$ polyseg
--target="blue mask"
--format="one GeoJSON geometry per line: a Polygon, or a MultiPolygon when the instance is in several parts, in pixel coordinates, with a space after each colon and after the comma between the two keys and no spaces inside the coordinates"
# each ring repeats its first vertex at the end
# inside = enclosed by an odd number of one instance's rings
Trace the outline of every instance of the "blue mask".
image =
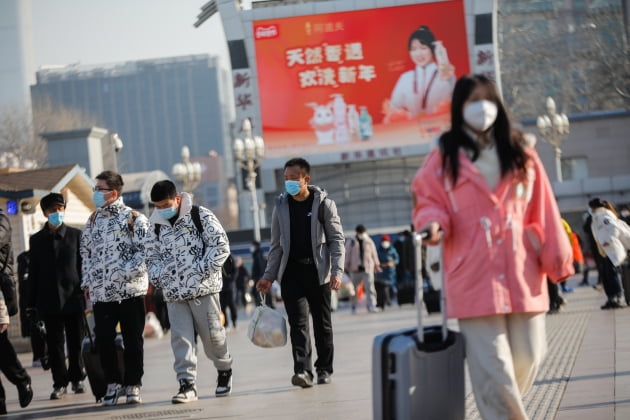
{"type": "Polygon", "coordinates": [[[173,207],[168,207],[170,208],[160,209],[156,209],[156,212],[165,219],[168,220],[175,216],[177,213],[177,209],[173,207]]]}
{"type": "Polygon", "coordinates": [[[291,180],[285,180],[285,188],[288,194],[292,195],[292,196],[297,194],[300,192],[301,186],[300,188],[300,183],[299,181],[291,180]]]}
{"type": "Polygon", "coordinates": [[[104,197],[104,193],[100,191],[95,191],[93,194],[93,201],[96,207],[102,207],[104,204],[105,206],[106,201],[104,197]]]}
{"type": "Polygon", "coordinates": [[[48,220],[50,224],[56,227],[60,227],[63,222],[65,213],[63,212],[56,212],[48,215],[48,220]]]}

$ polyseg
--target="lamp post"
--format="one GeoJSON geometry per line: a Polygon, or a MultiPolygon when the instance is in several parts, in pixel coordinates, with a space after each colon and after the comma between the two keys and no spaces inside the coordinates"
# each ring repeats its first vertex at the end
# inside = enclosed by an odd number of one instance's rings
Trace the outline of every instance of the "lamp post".
{"type": "Polygon", "coordinates": [[[182,146],[181,153],[182,162],[174,164],[172,170],[172,174],[175,180],[183,186],[183,190],[190,193],[199,185],[201,177],[201,166],[199,162],[190,162],[190,152],[188,146],[182,146]]]}
{"type": "Polygon", "coordinates": [[[245,138],[235,138],[233,145],[233,151],[235,159],[239,167],[247,170],[247,178],[246,183],[251,195],[252,206],[251,207],[253,222],[254,239],[259,242],[261,241],[260,230],[259,209],[256,191],[256,170],[261,164],[262,159],[264,155],[264,142],[262,138],[258,136],[252,136],[252,126],[249,118],[244,118],[242,126],[242,131],[245,138]]]}
{"type": "Polygon", "coordinates": [[[555,101],[549,96],[546,101],[547,115],[537,117],[537,127],[544,141],[548,143],[554,148],[555,156],[557,182],[563,182],[561,162],[561,143],[568,137],[569,131],[569,120],[565,113],[557,113],[555,101]]]}

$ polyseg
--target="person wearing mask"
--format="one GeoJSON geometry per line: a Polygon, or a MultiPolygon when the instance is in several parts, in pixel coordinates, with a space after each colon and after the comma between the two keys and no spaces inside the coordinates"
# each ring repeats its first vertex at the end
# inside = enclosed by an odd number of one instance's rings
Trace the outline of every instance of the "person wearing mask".
{"type": "Polygon", "coordinates": [[[140,393],[144,371],[143,335],[145,320],[144,297],[148,290],[145,244],[149,229],[149,223],[146,217],[125,205],[122,198],[123,178],[115,171],[104,171],[97,175],[93,198],[96,209],[88,219],[81,237],[82,283],[86,301],[91,300],[93,308],[97,349],[107,384],[107,390],[102,402],[104,406],[116,405],[120,396],[125,396],[128,404],[142,403],[140,393]],[[124,377],[120,378],[115,340],[117,323],[119,324],[124,344],[124,377]]]}
{"type": "Polygon", "coordinates": [[[214,214],[204,207],[194,206],[191,195],[184,192],[178,194],[174,183],[169,180],[163,180],[154,184],[151,191],[151,200],[156,207],[150,219],[154,228],[151,234],[147,261],[151,282],[157,287],[162,289],[167,306],[171,329],[171,346],[175,360],[174,367],[180,390],[170,399],[173,404],[187,403],[198,400],[196,384],[197,364],[196,336],[201,340],[207,357],[212,361],[218,373],[215,397],[229,396],[232,390],[232,357],[229,351],[224,327],[221,321],[221,307],[219,294],[223,286],[222,269],[230,254],[229,242],[225,231],[214,214]]]}
{"type": "Polygon", "coordinates": [[[414,200],[413,221],[418,232],[429,232],[425,244],[436,245],[442,241],[447,317],[457,318],[465,341],[467,361],[475,399],[482,419],[528,419],[522,398],[531,387],[546,352],[545,318],[549,305],[546,276],[558,283],[573,274],[572,252],[548,178],[529,136],[514,128],[494,83],[483,75],[469,75],[459,78],[454,89],[451,108],[451,128],[439,137],[439,146],[430,152],[413,180],[411,188],[414,200]]]}
{"type": "Polygon", "coordinates": [[[36,312],[37,316],[45,323],[48,358],[53,380],[53,390],[50,396],[51,400],[61,399],[67,394],[67,384],[71,383],[73,393],[85,393],[83,381],[86,375],[81,353],[84,323],[83,318],[84,303],[81,287],[81,257],[80,252],[81,230],[68,226],[64,222],[66,203],[63,195],[53,192],[40,199],[40,206],[44,215],[48,220],[41,230],[30,237],[29,290],[29,312],[36,312]],[[66,365],[66,354],[63,346],[67,349],[68,362],[66,365]]]}
{"type": "MultiPolygon", "coordinates": [[[[356,236],[348,241],[345,246],[345,270],[350,273],[351,279],[356,291],[362,282],[366,298],[366,304],[368,312],[372,313],[381,311],[376,306],[376,293],[374,281],[375,273],[381,273],[381,269],[378,255],[375,244],[368,234],[364,225],[360,224],[355,227],[356,236]]],[[[351,297],[351,309],[353,313],[356,311],[357,299],[357,295],[351,297]]]]}
{"type": "Polygon", "coordinates": [[[321,187],[310,185],[310,165],[304,158],[292,158],[284,164],[285,192],[279,195],[272,213],[271,241],[266,270],[256,287],[259,292],[268,294],[274,281],[280,282],[282,297],[289,321],[294,368],[294,374],[291,380],[293,385],[304,388],[313,387],[312,354],[309,327],[309,311],[312,318],[317,358],[314,364],[317,374],[317,384],[330,384],[333,371],[334,346],[331,313],[331,290],[339,290],[343,273],[344,249],[344,238],[342,226],[335,203],[321,187]]]}
{"type": "Polygon", "coordinates": [[[608,201],[598,198],[594,198],[588,202],[590,212],[592,216],[591,230],[597,246],[594,251],[602,257],[602,284],[607,297],[607,302],[600,308],[604,310],[622,308],[621,301],[623,292],[619,269],[627,257],[627,248],[624,244],[630,244],[630,228],[618,216],[614,208],[608,201]]]}
{"type": "MultiPolygon", "coordinates": [[[[10,322],[10,318],[4,296],[0,290],[0,369],[7,379],[17,387],[19,403],[22,408],[27,407],[33,399],[33,391],[31,385],[31,378],[20,362],[13,346],[8,337],[8,327],[10,322]]],[[[0,275],[12,278],[15,274],[14,267],[12,245],[11,239],[12,235],[12,231],[9,219],[0,209],[0,257],[1,271],[0,275]]],[[[5,390],[0,380],[0,415],[7,414],[5,390]]]]}
{"type": "Polygon", "coordinates": [[[380,280],[385,283],[384,292],[384,300],[379,307],[384,310],[385,305],[390,306],[392,303],[392,298],[397,296],[396,267],[399,262],[399,256],[397,251],[391,244],[391,239],[389,235],[381,235],[380,244],[377,250],[379,260],[381,269],[380,280]]]}

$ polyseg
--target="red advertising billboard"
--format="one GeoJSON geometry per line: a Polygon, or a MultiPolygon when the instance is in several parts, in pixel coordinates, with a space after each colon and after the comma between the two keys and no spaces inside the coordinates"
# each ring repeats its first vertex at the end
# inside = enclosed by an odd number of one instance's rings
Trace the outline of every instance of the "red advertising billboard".
{"type": "Polygon", "coordinates": [[[262,125],[267,154],[271,157],[315,154],[355,149],[399,146],[429,141],[448,126],[451,93],[456,79],[470,71],[463,0],[454,0],[422,4],[255,21],[253,25],[262,125]]]}

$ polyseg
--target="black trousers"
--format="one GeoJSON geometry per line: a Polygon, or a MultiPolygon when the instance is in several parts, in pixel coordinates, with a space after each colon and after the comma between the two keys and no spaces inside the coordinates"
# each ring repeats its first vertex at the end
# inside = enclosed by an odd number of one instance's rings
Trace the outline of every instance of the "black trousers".
{"type": "Polygon", "coordinates": [[[229,309],[230,318],[232,322],[233,327],[237,327],[236,326],[238,315],[236,304],[236,299],[235,295],[234,290],[228,289],[220,292],[219,296],[221,309],[224,314],[225,318],[225,322],[224,326],[229,326],[228,318],[228,314],[226,310],[229,309]]]}
{"type": "Polygon", "coordinates": [[[333,374],[333,357],[334,353],[333,336],[331,317],[331,292],[329,283],[320,286],[315,265],[305,265],[289,261],[281,283],[281,291],[290,326],[290,334],[294,364],[294,373],[305,372],[312,374],[312,351],[309,328],[309,309],[312,318],[317,358],[315,365],[316,370],[323,370],[333,374]]]}
{"type": "MultiPolygon", "coordinates": [[[[31,378],[23,367],[18,358],[13,346],[8,337],[8,330],[0,334],[0,369],[9,381],[15,385],[25,385],[31,382],[31,378]]],[[[0,380],[0,400],[5,401],[6,399],[4,388],[0,380]]]]}
{"type": "Polygon", "coordinates": [[[620,274],[617,268],[615,268],[609,257],[603,258],[599,273],[605,293],[609,300],[614,300],[619,297],[621,297],[623,291],[621,281],[620,274]]]}
{"type": "Polygon", "coordinates": [[[82,339],[84,335],[84,325],[83,316],[80,312],[67,314],[45,314],[42,316],[46,329],[46,340],[49,362],[52,374],[54,387],[63,387],[67,386],[69,382],[75,382],[83,380],[86,376],[83,361],[81,355],[81,349],[82,339]],[[67,346],[68,354],[68,365],[66,365],[66,355],[64,349],[64,342],[67,346]]]}
{"type": "Polygon", "coordinates": [[[143,333],[145,322],[144,296],[138,296],[118,302],[99,302],[94,304],[94,313],[96,344],[107,383],[117,383],[125,386],[134,385],[140,386],[144,372],[143,367],[143,333]],[[115,342],[116,332],[116,326],[119,322],[124,344],[124,357],[125,377],[120,379],[119,374],[115,342]]]}

